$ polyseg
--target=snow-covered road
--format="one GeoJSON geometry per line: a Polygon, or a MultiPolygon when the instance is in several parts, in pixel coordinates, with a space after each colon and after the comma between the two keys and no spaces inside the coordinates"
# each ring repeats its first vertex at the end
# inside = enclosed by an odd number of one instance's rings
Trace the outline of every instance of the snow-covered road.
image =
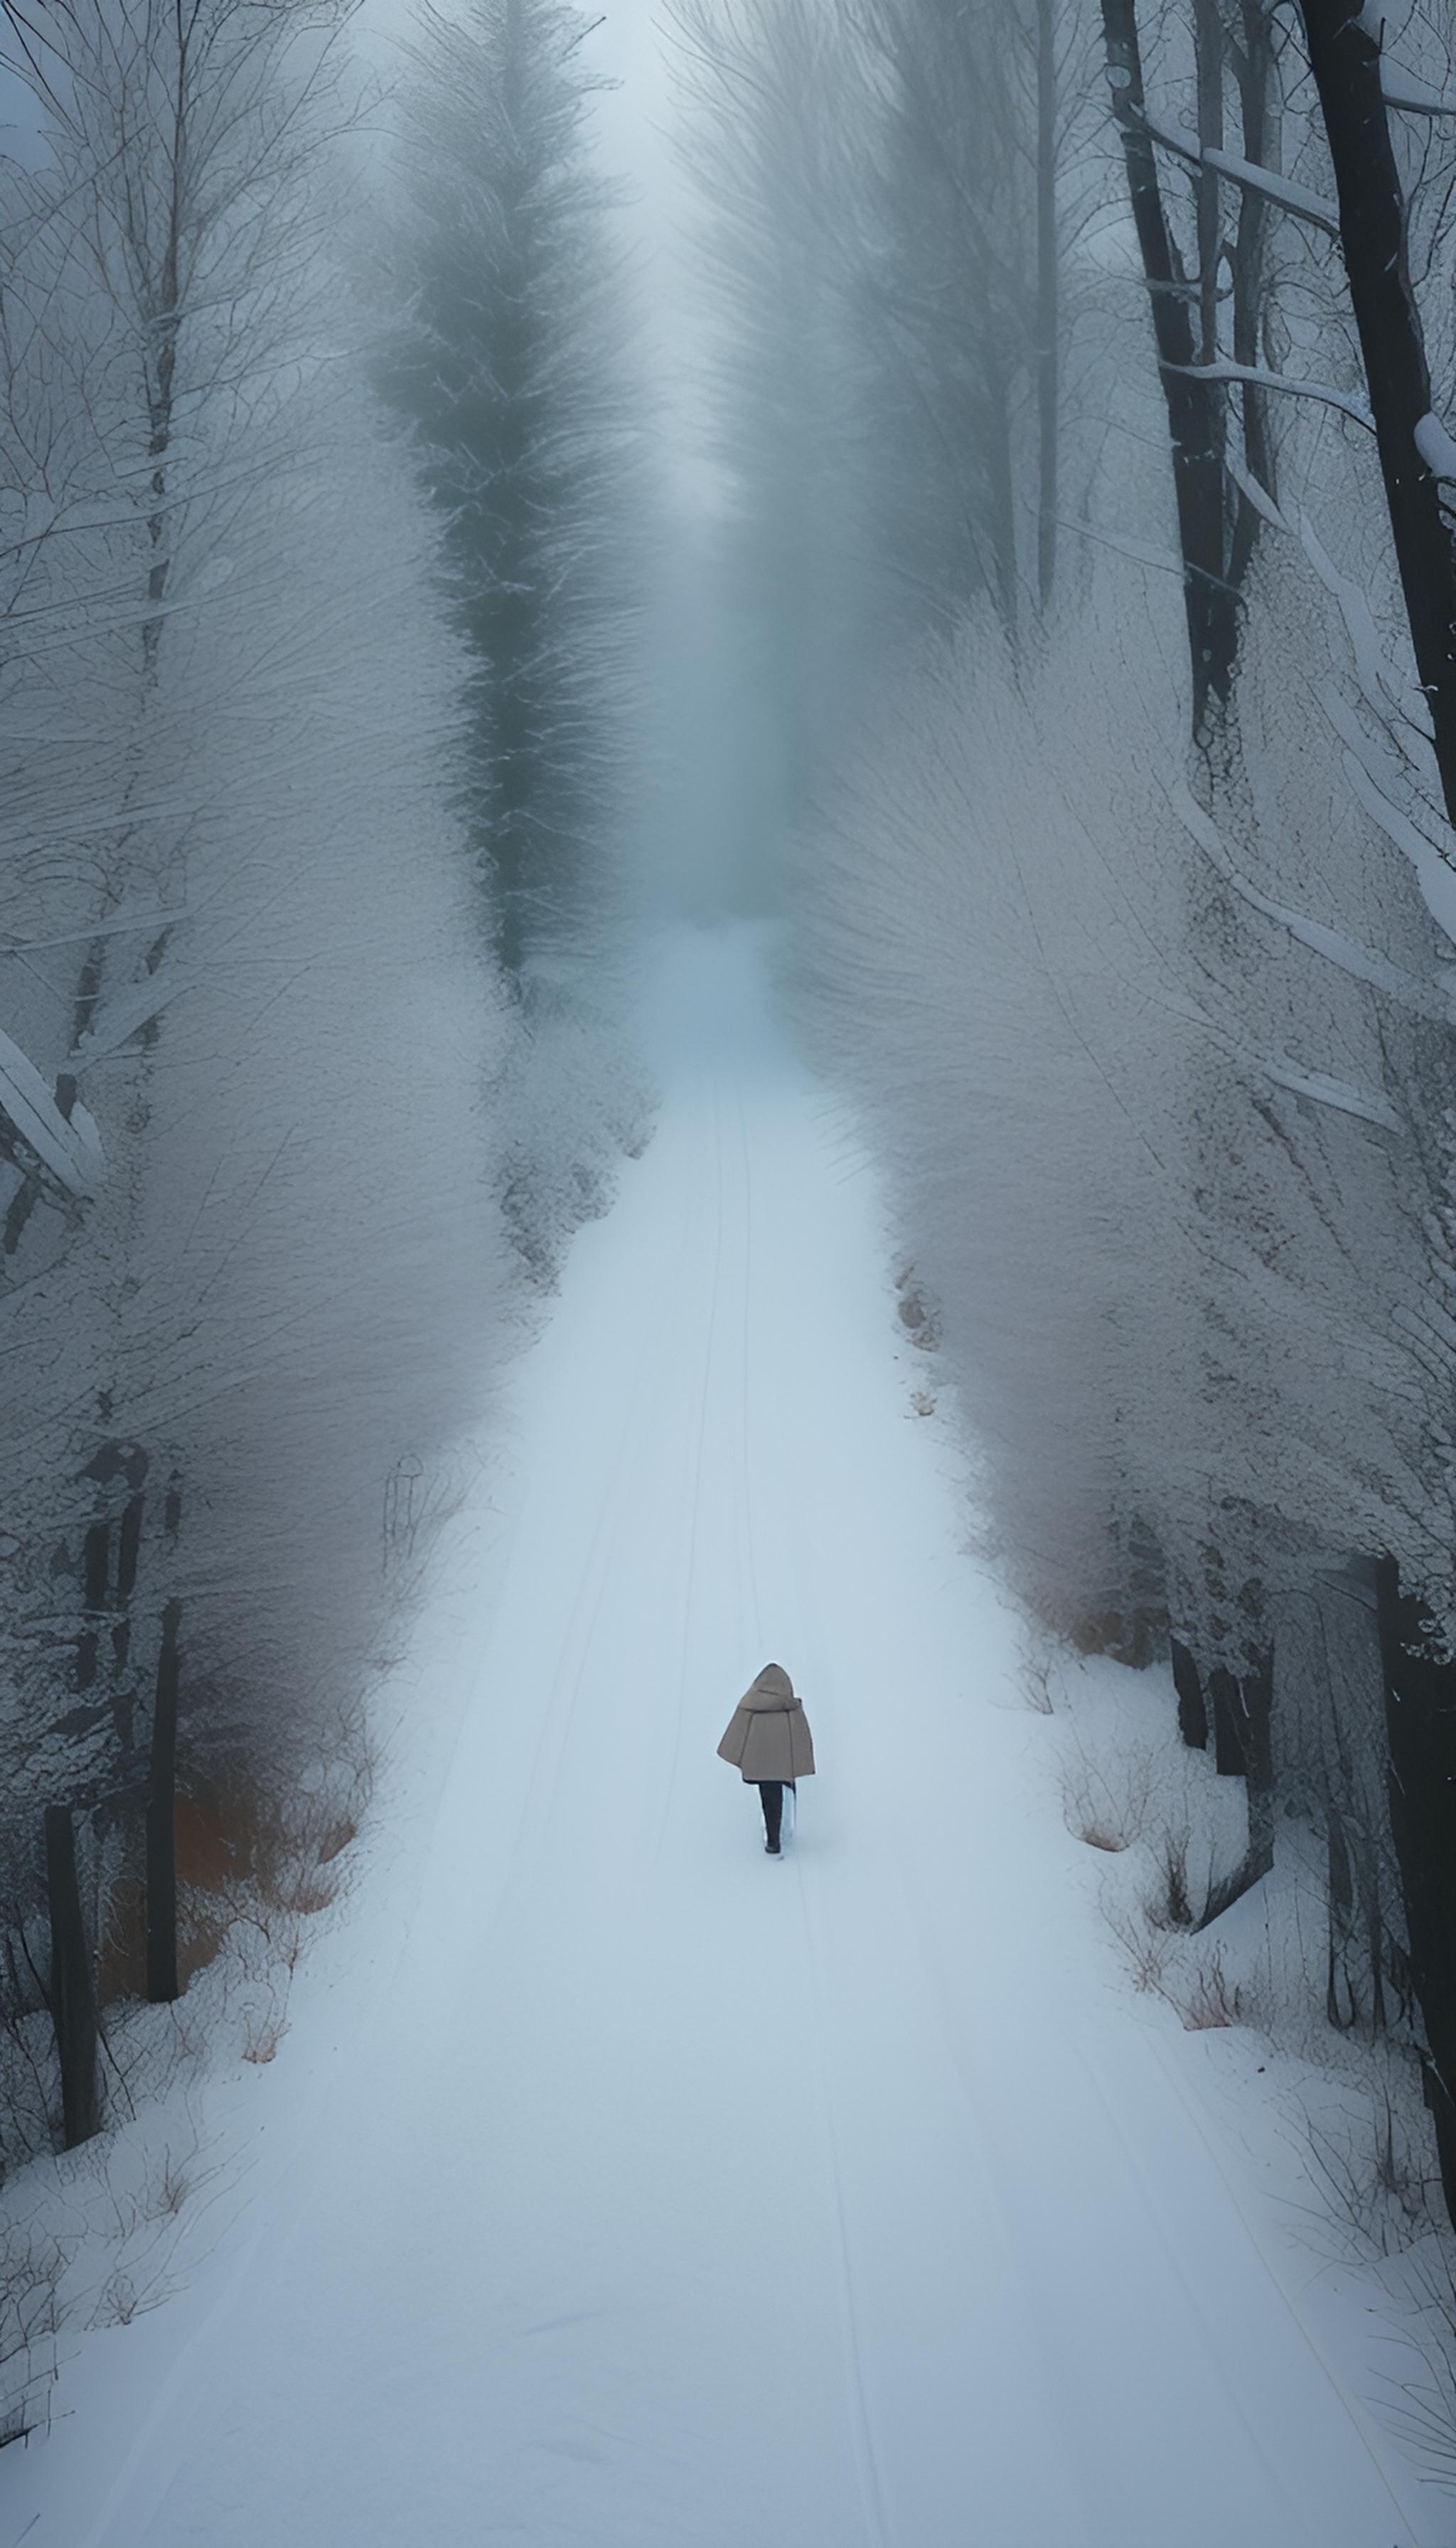
{"type": "Polygon", "coordinates": [[[1035,1761],[1046,1723],[1017,1702],[1015,1626],[967,1557],[948,1437],[913,1413],[874,1184],[770,1021],[750,938],[680,948],[655,1022],[666,1097],[656,1141],[574,1250],[553,1321],[517,1372],[509,1545],[488,1599],[456,1586],[421,1631],[459,1682],[459,1737],[429,1829],[377,1872],[302,1986],[251,2189],[191,2292],[89,2344],[52,2440],[0,2462],[0,2548],[1412,2548],[1386,2448],[1279,2290],[1231,2177],[1144,2008],[1126,1992],[1035,1761]],[[738,1692],[767,1659],[785,1662],[804,1693],[820,1759],[785,1859],[765,1858],[754,1796],[713,1754],[738,1692]]]}

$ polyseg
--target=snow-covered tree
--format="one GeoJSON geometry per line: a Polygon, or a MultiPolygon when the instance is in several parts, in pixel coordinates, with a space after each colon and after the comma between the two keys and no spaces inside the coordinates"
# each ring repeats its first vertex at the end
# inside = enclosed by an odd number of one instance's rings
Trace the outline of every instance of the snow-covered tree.
{"type": "MultiPolygon", "coordinates": [[[[481,1096],[506,1042],[501,999],[468,923],[468,856],[449,798],[462,752],[464,661],[435,601],[436,541],[404,456],[382,435],[352,353],[348,300],[327,246],[339,217],[330,139],[346,117],[336,46],[346,9],[123,0],[105,13],[14,14],[13,67],[37,97],[44,148],[30,173],[7,164],[0,533],[10,602],[0,703],[4,1168],[5,1477],[0,1551],[6,1572],[3,1878],[12,1980],[41,1968],[46,1879],[55,1941],[77,1843],[90,1936],[71,1940],[77,1970],[109,1930],[112,1978],[165,1997],[176,1989],[171,1779],[242,1828],[304,1772],[329,1776],[340,1723],[366,1686],[406,1545],[446,1490],[449,1440],[479,1400],[504,1284],[481,1096]],[[146,1906],[145,1963],[123,1916],[146,1906]]],[[[64,2080],[67,2137],[89,2126],[83,2024],[64,2080]]]]}
{"type": "MultiPolygon", "coordinates": [[[[1294,18],[1257,0],[1103,1],[1017,17],[1035,72],[1101,59],[1111,85],[1058,118],[1055,80],[1022,79],[976,8],[755,6],[693,11],[697,86],[717,120],[708,168],[744,416],[728,439],[745,521],[788,520],[824,566],[777,615],[766,577],[767,660],[833,669],[792,812],[807,1016],[878,1130],[919,1275],[931,1285],[983,1470],[988,1530],[1029,1607],[1078,1639],[1172,1656],[1182,1731],[1248,1785],[1248,1852],[1210,1894],[1210,1917],[1270,1868],[1281,1794],[1326,1848],[1331,1961],[1312,1981],[1339,2024],[1383,2025],[1417,1990],[1439,2123],[1456,1987],[1440,1875],[1441,1707],[1453,1620],[1450,1029],[1443,963],[1456,911],[1439,746],[1441,665],[1418,628],[1400,507],[1434,520],[1445,466],[1450,84],[1439,30],[1412,9],[1377,41],[1352,6],[1294,18]],[[772,356],[791,258],[811,277],[820,354],[804,447],[777,428],[790,355],[772,356]],[[1348,73],[1392,141],[1344,170],[1336,86],[1348,73]],[[1362,1671],[1316,1679],[1332,1620],[1362,1602],[1362,1671]],[[1404,330],[1405,409],[1391,424],[1370,351],[1381,326],[1404,330]],[[1379,1617],[1404,1801],[1391,1826],[1373,1620],[1379,1617]],[[1348,204],[1374,190],[1399,252],[1365,262],[1348,204]],[[847,555],[863,577],[845,629],[818,598],[847,555]],[[1051,278],[1029,252],[1050,195],[1051,278]]],[[[1412,568],[1428,601],[1449,545],[1439,525],[1412,568]]],[[[1456,2107],[1442,2125],[1447,2186],[1456,2198],[1456,2107]]]]}
{"type": "MultiPolygon", "coordinates": [[[[1437,378],[1449,365],[1433,279],[1450,274],[1449,52],[1443,32],[1418,9],[1377,26],[1345,1],[1303,9],[1292,31],[1265,9],[1201,6],[1162,15],[1163,102],[1144,81],[1134,0],[1103,0],[1108,61],[1164,385],[1188,611],[1195,723],[1218,742],[1201,783],[1208,810],[1241,816],[1282,903],[1291,812],[1247,804],[1249,740],[1263,705],[1257,673],[1241,661],[1259,642],[1259,600],[1312,566],[1343,624],[1348,671],[1320,699],[1345,779],[1382,844],[1367,840],[1363,866],[1380,874],[1393,846],[1446,937],[1451,923],[1451,665],[1456,578],[1441,490],[1448,445],[1424,323],[1430,310],[1437,378]],[[1240,624],[1233,610],[1257,531],[1285,545],[1240,624]],[[1225,90],[1235,85],[1242,107],[1241,151],[1226,148],[1225,90]],[[1223,340],[1220,279],[1232,276],[1232,345],[1223,340]],[[1224,402],[1242,401],[1240,453],[1224,402]],[[1179,84],[1196,111],[1176,120],[1179,84]]],[[[1452,1835],[1439,1802],[1450,1794],[1443,1732],[1452,1600],[1445,1445],[1451,1375],[1442,1297],[1448,1277],[1445,1226],[1451,1167],[1444,1084],[1450,1064],[1442,1002],[1395,1000],[1385,1023],[1383,1066],[1404,1100],[1396,1174],[1408,1215],[1405,1244],[1371,1283],[1365,1326],[1377,1329],[1398,1301],[1409,1328],[1407,1387],[1428,1410],[1414,1463],[1418,1527],[1386,1514],[1352,1550],[1377,1553],[1399,1856],[1447,2193],[1456,2199],[1456,1988],[1448,1877],[1452,1835]]],[[[1321,1173],[1330,1225],[1350,1229],[1352,1193],[1321,1173]]],[[[1242,960],[1244,1013],[1266,1014],[1270,988],[1242,960]]],[[[1228,1192],[1227,1218],[1250,1219],[1252,1199],[1228,1192]]],[[[1358,869],[1345,908],[1362,900],[1358,869]]],[[[1352,1223],[1368,1227],[1368,1197],[1352,1223]]]]}
{"type": "Polygon", "coordinates": [[[399,185],[393,202],[372,208],[388,228],[380,377],[410,430],[421,478],[442,526],[449,595],[468,664],[468,722],[459,795],[481,883],[481,914],[515,995],[515,1028],[491,1093],[506,1220],[533,1277],[548,1284],[571,1231],[605,1205],[621,1153],[645,1138],[649,1100],[625,1024],[622,926],[628,902],[627,849],[642,789],[639,615],[643,579],[639,434],[623,350],[631,307],[614,239],[615,189],[598,171],[591,105],[602,82],[590,63],[591,22],[564,0],[474,0],[458,14],[418,13],[399,89],[399,185]]]}
{"type": "Polygon", "coordinates": [[[633,635],[632,436],[620,356],[624,304],[608,221],[615,194],[596,169],[589,107],[602,81],[590,65],[589,21],[565,0],[473,0],[457,17],[426,7],[418,15],[401,92],[404,213],[396,282],[404,312],[385,375],[392,396],[414,428],[426,483],[444,520],[456,605],[472,658],[468,813],[505,963],[517,971],[529,951],[578,938],[619,890],[620,832],[628,810],[633,635]]]}

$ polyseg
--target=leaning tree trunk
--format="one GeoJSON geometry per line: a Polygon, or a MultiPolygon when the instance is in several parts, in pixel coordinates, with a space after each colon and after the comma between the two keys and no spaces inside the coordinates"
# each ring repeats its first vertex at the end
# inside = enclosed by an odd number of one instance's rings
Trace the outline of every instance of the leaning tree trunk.
{"type": "Polygon", "coordinates": [[[1056,80],[1054,0],[1037,0],[1036,46],[1037,82],[1037,379],[1039,433],[1038,583],[1040,608],[1049,611],[1055,575],[1059,456],[1059,255],[1056,171],[1056,80]]]}
{"type": "MultiPolygon", "coordinates": [[[[1194,182],[1198,259],[1199,362],[1212,365],[1219,359],[1219,302],[1222,285],[1221,259],[1222,239],[1221,190],[1217,165],[1201,159],[1194,182]]],[[[1225,139],[1223,84],[1225,34],[1218,0],[1194,0],[1194,20],[1198,137],[1202,151],[1223,150],[1225,139]]],[[[1228,414],[1221,416],[1220,470],[1222,475],[1228,414]]]]}
{"type": "Polygon", "coordinates": [[[1319,95],[1338,195],[1341,246],[1360,342],[1400,576],[1421,687],[1426,696],[1448,817],[1456,824],[1456,538],[1443,512],[1440,483],[1420,455],[1415,433],[1433,407],[1421,318],[1410,272],[1405,199],[1381,84],[1381,44],[1358,0],[1300,0],[1311,64],[1319,95]]]}
{"type": "Polygon", "coordinates": [[[1136,0],[1101,0],[1108,69],[1151,315],[1169,427],[1189,636],[1195,732],[1203,732],[1211,696],[1226,702],[1230,692],[1237,640],[1236,597],[1228,579],[1224,454],[1226,416],[1222,387],[1191,375],[1198,358],[1185,270],[1166,219],[1153,144],[1146,121],[1136,0]]]}
{"type": "Polygon", "coordinates": [[[1424,2061],[1426,2102],[1434,2123],[1444,2198],[1456,2226],[1456,1667],[1417,1597],[1401,1590],[1397,1561],[1385,1556],[1377,1564],[1377,1601],[1390,1752],[1391,1818],[1405,1900],[1412,1985],[1422,2014],[1428,2050],[1424,2061]]]}
{"type": "MultiPolygon", "coordinates": [[[[1247,367],[1257,366],[1264,352],[1270,205],[1254,189],[1242,188],[1231,257],[1233,361],[1247,367]]],[[[1265,0],[1241,0],[1241,44],[1232,48],[1240,94],[1242,156],[1256,166],[1275,165],[1279,135],[1273,107],[1275,66],[1271,24],[1265,0]]],[[[1253,480],[1277,500],[1277,473],[1264,390],[1246,381],[1240,392],[1244,455],[1253,480]]],[[[1241,591],[1259,538],[1260,515],[1241,489],[1237,493],[1229,552],[1229,580],[1241,591]]]]}

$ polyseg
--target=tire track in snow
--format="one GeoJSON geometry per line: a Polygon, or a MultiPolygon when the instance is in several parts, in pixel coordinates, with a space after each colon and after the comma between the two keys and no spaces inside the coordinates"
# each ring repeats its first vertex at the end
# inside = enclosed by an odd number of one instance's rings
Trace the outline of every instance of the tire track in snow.
{"type": "Polygon", "coordinates": [[[898,2548],[898,2533],[889,2513],[872,2417],[850,2234],[844,2168],[830,2083],[823,2005],[822,1962],[817,1932],[802,1868],[795,1854],[794,1870],[798,1900],[806,1999],[830,2163],[841,2291],[841,2315],[854,2406],[861,2490],[867,2537],[875,2548],[898,2548]]]}
{"type": "MultiPolygon", "coordinates": [[[[1096,2070],[1079,2045],[1067,2040],[1064,2051],[1099,2113],[1122,2160],[1151,2247],[1182,2301],[1188,2332],[1198,2343],[1211,2384],[1222,2399],[1229,2422],[1241,2435],[1249,2463],[1261,2472],[1269,2502],[1282,2506],[1291,2543],[1298,2536],[1320,2548],[1304,2504],[1262,2438],[1228,2373],[1215,2330],[1170,2230],[1145,2183],[1138,2151],[1096,2070]]],[[[1021,2256],[1024,2243],[1001,2191],[1007,2159],[1005,2128],[998,2129],[978,2075],[965,2050],[963,2023],[955,2007],[951,1978],[898,1853],[893,1853],[889,1866],[907,1933],[914,1939],[925,2000],[983,2161],[985,2181],[1008,2255],[1021,2256]]],[[[1365,2440],[1362,2419],[1313,2335],[1282,2293],[1182,2078],[1155,2046],[1159,2063],[1206,2149],[1247,2234],[1248,2246],[1282,2313],[1293,2319],[1302,2341],[1364,2444],[1396,2524],[1392,2539],[1407,2529],[1406,2517],[1378,2456],[1365,2440]]],[[[812,1615],[809,1649],[825,1664],[829,1650],[808,1529],[799,1542],[799,1586],[806,1612],[812,1615]]],[[[1076,2397],[1075,2368],[1057,2344],[1054,2350],[1060,2392],[1076,2397]]],[[[1040,2327],[1028,2320],[1042,2360],[1049,2374],[1053,2365],[1040,2327]]],[[[805,1913],[814,1927],[806,1892],[805,1913]]]]}
{"type": "MultiPolygon", "coordinates": [[[[796,1538],[795,1584],[803,1619],[805,1648],[828,1684],[830,1677],[830,1646],[808,1519],[811,1510],[801,1480],[795,1484],[790,1502],[803,1521],[796,1538]]],[[[1008,2279],[1014,2280],[1022,2246],[1004,2197],[1000,2173],[974,2104],[962,2093],[962,2108],[974,2137],[983,2198],[990,2213],[1008,2279]]],[[[822,2005],[827,2003],[827,1959],[823,1939],[802,1868],[796,1866],[815,1986],[822,2005]]],[[[901,1909],[901,1932],[925,1968],[924,1933],[914,1913],[899,1854],[891,1853],[889,1863],[901,1909]]],[[[1042,2330],[1026,2309],[1020,2313],[1020,2333],[1049,2388],[1056,2387],[1042,2330]]],[[[853,2309],[853,2274],[849,2213],[841,2165],[837,2185],[846,2277],[853,2309]]],[[[945,2034],[944,2017],[927,1970],[922,1969],[922,1999],[935,2032],[945,2034]]],[[[862,2362],[859,2366],[866,2445],[872,2456],[873,2414],[862,2362]]],[[[876,2463],[875,2476],[881,2521],[888,2529],[894,2520],[876,2463]]],[[[893,1339],[892,1309],[887,1301],[885,1317],[885,1349],[888,1354],[893,1339]]],[[[953,2059],[946,2074],[964,2089],[961,2065],[953,2059]]],[[[832,2105],[827,2079],[827,2055],[822,2052],[826,2108],[832,2105]]],[[[1069,2532],[1064,2548],[1076,2548],[1069,2532]]],[[[790,1447],[794,1435],[785,1427],[790,1447]]]]}
{"type": "MultiPolygon", "coordinates": [[[[1272,2288],[1277,2307],[1292,2319],[1310,2353],[1352,2423],[1364,2438],[1365,2417],[1314,2333],[1282,2290],[1263,2251],[1236,2187],[1230,2177],[1205,2119],[1173,2062],[1169,2060],[1155,2037],[1151,2041],[1152,2052],[1203,2145],[1248,2234],[1248,2242],[1272,2288]]],[[[1407,2516],[1397,2498],[1382,2461],[1371,2448],[1370,2459],[1387,2494],[1399,2528],[1407,2528],[1407,2516]]],[[[1104,2084],[1084,2057],[1081,2064],[1095,2094],[1127,2147],[1104,2084]]]]}
{"type": "MultiPolygon", "coordinates": [[[[606,1471],[601,1499],[564,1635],[512,1847],[497,1890],[495,1919],[504,1917],[517,1888],[531,1832],[549,1828],[580,1699],[581,1687],[605,1593],[630,1516],[629,1501],[620,1494],[620,1481],[632,1477],[656,1413],[647,1384],[657,1357],[661,1318],[645,1317],[629,1400],[629,1413],[615,1461],[606,1471]],[[575,1658],[568,1684],[568,1664],[575,1658]]],[[[673,1287],[665,1279],[660,1299],[671,1300],[673,1287]]]]}
{"type": "MultiPolygon", "coordinates": [[[[997,2223],[1003,2252],[1020,2263],[1025,2251],[1020,2230],[1003,2194],[1006,2154],[1003,2135],[996,2131],[973,2065],[965,2055],[962,2027],[954,2014],[950,1981],[909,1883],[898,1852],[889,1854],[888,1869],[901,1910],[903,1931],[915,1946],[923,2000],[931,2016],[953,2078],[958,2084],[965,2121],[981,2158],[982,2181],[997,2223]]],[[[1263,2469],[1273,2498],[1283,2497],[1284,2488],[1228,2380],[1211,2333],[1162,2224],[1150,2212],[1131,2150],[1104,2098],[1120,2149],[1129,2160],[1131,2176],[1157,2234],[1157,2242],[1197,2329],[1213,2380],[1245,2437],[1252,2460],[1263,2469]]],[[[1040,2321],[1028,2312],[1024,2321],[1049,2390],[1075,2398],[1077,2384],[1059,2343],[1049,2346],[1040,2321]]],[[[825,1618],[810,1542],[806,1532],[801,1551],[801,1581],[805,1609],[811,1615],[810,1648],[825,1662],[828,1654],[825,1618]]],[[[1087,2068],[1076,2046],[1067,2047],[1082,2072],[1087,2068]]]]}
{"type": "MultiPolygon", "coordinates": [[[[889,2515],[871,2413],[849,2227],[844,2168],[830,2083],[820,1956],[802,1866],[793,1853],[802,1980],[824,2135],[830,2162],[834,2241],[840,2291],[841,2338],[849,2376],[860,2495],[869,2548],[898,2548],[898,2535],[889,2515]]],[[[743,1177],[743,1305],[740,1387],[740,1485],[755,1627],[762,1639],[762,1607],[752,1513],[753,1488],[749,1426],[753,1251],[752,1246],[752,1160],[742,1084],[735,1078],[743,1177]]],[[[802,1525],[804,1502],[797,1497],[793,1501],[802,1525]]]]}
{"type": "Polygon", "coordinates": [[[716,1196],[711,1280],[703,1337],[701,1382],[697,1401],[695,1440],[685,1469],[689,1490],[684,1497],[685,1546],[681,1568],[682,1591],[679,1632],[678,1703],[673,1715],[673,1735],[654,1858],[661,1863],[673,1814],[687,1702],[687,1683],[710,1389],[719,1312],[724,1250],[724,1173],[721,1104],[715,1089],[713,1104],[713,1146],[716,1196]]]}
{"type": "MultiPolygon", "coordinates": [[[[632,1467],[648,1430],[653,1409],[643,1385],[655,1360],[660,1319],[647,1318],[644,1325],[626,1425],[596,1512],[587,1563],[579,1582],[513,1839],[497,1883],[489,1918],[494,1929],[507,1917],[531,1833],[548,1823],[570,1735],[584,1665],[610,1572],[607,1563],[596,1564],[609,1523],[613,1555],[625,1526],[625,1502],[612,1488],[632,1467]],[[578,1658],[563,1722],[559,1722],[567,1657],[576,1641],[578,1658]],[[544,1763],[555,1735],[554,1767],[546,1787],[543,1811],[537,1808],[544,1763]],[[583,1617],[591,1586],[590,1615],[583,1617]]],[[[260,2257],[275,2243],[287,2248],[299,2233],[307,2183],[296,2159],[295,2191],[285,2197],[280,2220],[265,2214],[241,2241],[190,2348],[174,2361],[149,2407],[85,2537],[83,2548],[109,2548],[123,2519],[131,2521],[130,2537],[144,2538],[154,2530],[173,2483],[174,2466],[156,2467],[156,2439],[185,2398],[210,2347],[223,2337],[260,2257]]],[[[453,1746],[441,1792],[447,1794],[470,1740],[466,1723],[453,1746]]],[[[314,2145],[324,2095],[321,2072],[318,2094],[307,2112],[303,2148],[314,2145]]],[[[662,1299],[674,1297],[672,1279],[664,1275],[662,1299]]]]}
{"type": "MultiPolygon", "coordinates": [[[[1262,2471],[1270,2500],[1283,2505],[1291,2542],[1298,2536],[1320,2548],[1320,2536],[1310,2525],[1306,2508],[1262,2438],[1226,2370],[1218,2338],[1166,2222],[1149,2193],[1138,2151],[1092,2063],[1076,2041],[1063,2039],[1061,2052],[1101,2116],[1125,2168],[1127,2182],[1146,2229],[1147,2246],[1160,2256],[1167,2277],[1182,2298],[1189,2332],[1198,2342],[1210,2385],[1221,2396],[1227,2414],[1242,2435],[1249,2463],[1262,2471]]],[[[899,1862],[894,1869],[898,1894],[917,1940],[929,1999],[936,2012],[941,2039],[978,2143],[987,2155],[992,2186],[996,2188],[1005,2155],[1005,2129],[998,2131],[975,2068],[964,2051],[964,2029],[955,2010],[951,1980],[899,1862]]],[[[1361,2416],[1314,2338],[1280,2289],[1203,2121],[1176,2072],[1154,2042],[1152,2051],[1203,2144],[1247,2234],[1249,2250],[1269,2284],[1276,2309],[1289,2318],[1347,2417],[1364,2440],[1361,2416]]],[[[1405,2515],[1374,2451],[1370,2463],[1388,2497],[1398,2529],[1406,2528],[1405,2515]]],[[[1008,2237],[1016,2244],[1016,2228],[997,2191],[998,2209],[1008,2237]]]]}
{"type": "Polygon", "coordinates": [[[756,1652],[763,1643],[763,1626],[753,1515],[753,1472],[749,1412],[750,1406],[749,1375],[751,1359],[751,1309],[753,1266],[753,1228],[751,1163],[746,1109],[741,1083],[735,1080],[743,1186],[743,1255],[739,1447],[742,1507],[753,1617],[753,1644],[756,1652]]]}

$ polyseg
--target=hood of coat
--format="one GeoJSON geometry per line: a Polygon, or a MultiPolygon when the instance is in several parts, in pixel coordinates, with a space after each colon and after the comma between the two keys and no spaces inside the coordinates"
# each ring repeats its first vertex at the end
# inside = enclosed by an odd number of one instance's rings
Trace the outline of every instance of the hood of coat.
{"type": "Polygon", "coordinates": [[[770,1664],[763,1669],[739,1704],[753,1712],[794,1709],[799,1703],[786,1671],[778,1664],[770,1664]]]}

